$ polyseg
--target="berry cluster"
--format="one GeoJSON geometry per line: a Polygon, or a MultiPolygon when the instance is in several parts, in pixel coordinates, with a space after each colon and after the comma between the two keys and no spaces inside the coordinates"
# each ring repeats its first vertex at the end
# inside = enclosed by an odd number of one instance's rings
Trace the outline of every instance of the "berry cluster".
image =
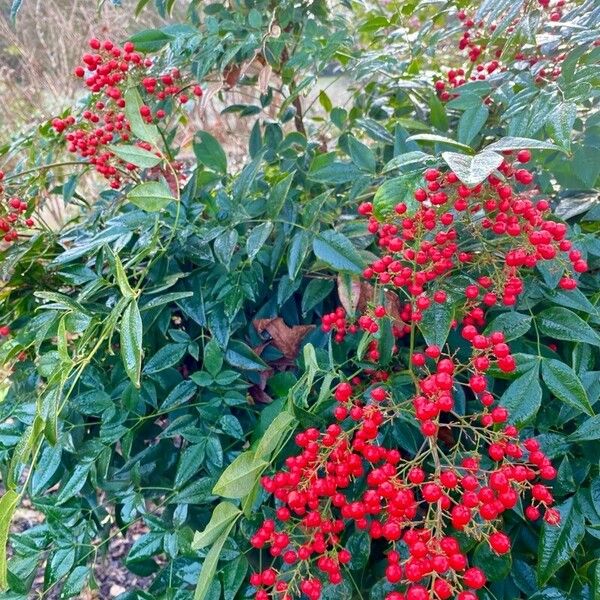
{"type": "Polygon", "coordinates": [[[361,214],[369,216],[368,230],[378,236],[378,244],[385,252],[365,270],[364,277],[378,283],[402,289],[416,299],[410,319],[419,320],[423,309],[429,308],[431,301],[443,302],[447,295],[438,282],[451,272],[469,264],[470,271],[481,272],[474,283],[466,286],[467,309],[473,308],[475,319],[480,311],[477,306],[480,301],[488,307],[496,304],[513,305],[524,286],[520,270],[533,268],[540,262],[557,259],[563,267],[565,273],[559,282],[562,289],[572,289],[577,285],[573,274],[587,271],[587,265],[580,252],[572,249],[572,243],[566,238],[567,226],[550,219],[550,204],[546,199],[535,199],[536,189],[529,187],[534,175],[522,166],[531,159],[528,150],[518,152],[515,163],[504,162],[498,169],[503,178],[492,174],[483,184],[471,187],[462,184],[454,172],[442,173],[435,168],[424,171],[425,186],[417,189],[414,195],[419,205],[415,213],[409,216],[407,203],[401,202],[395,206],[395,213],[402,218],[392,222],[380,223],[374,215],[372,203],[364,203],[358,208],[361,214]],[[459,243],[459,233],[465,239],[471,235],[473,249],[459,243]],[[477,244],[481,247],[493,246],[494,252],[479,252],[477,244]]]}
{"type": "Polygon", "coordinates": [[[4,171],[0,171],[0,234],[4,242],[9,243],[15,242],[19,237],[19,228],[32,228],[35,224],[33,219],[27,215],[29,207],[28,203],[21,198],[14,196],[6,197],[3,182],[5,175],[4,171]]]}
{"type": "MultiPolygon", "coordinates": [[[[505,49],[503,45],[498,45],[488,48],[488,40],[498,26],[494,23],[488,23],[484,20],[476,21],[463,10],[459,10],[457,15],[463,27],[462,34],[457,44],[459,50],[467,53],[469,66],[450,69],[447,74],[447,81],[440,79],[435,82],[435,88],[441,100],[446,101],[450,100],[456,96],[452,90],[470,81],[482,81],[487,79],[494,73],[500,71],[506,71],[507,67],[501,62],[505,54],[505,49]]],[[[544,55],[539,47],[528,52],[520,51],[513,56],[514,61],[522,61],[531,69],[537,84],[543,84],[558,78],[561,73],[561,64],[566,56],[565,51],[558,55],[544,55]]],[[[550,0],[538,0],[541,7],[549,12],[550,21],[561,21],[566,4],[565,0],[558,0],[551,4],[550,0]]],[[[506,35],[510,35],[518,24],[520,17],[516,16],[514,23],[507,28],[506,35]]],[[[491,96],[484,99],[487,105],[492,102],[491,96]]]]}
{"type": "MultiPolygon", "coordinates": [[[[117,189],[122,186],[123,177],[138,167],[118,158],[107,146],[114,143],[131,141],[131,128],[125,112],[126,101],[124,95],[127,88],[139,86],[143,90],[147,103],[140,108],[140,115],[147,123],[158,122],[167,116],[170,104],[175,98],[181,105],[190,101],[186,91],[190,87],[194,96],[202,96],[202,88],[198,85],[183,81],[180,71],[176,68],[156,76],[152,75],[157,66],[152,58],[143,56],[135,50],[134,43],[126,42],[121,48],[109,40],[103,41],[94,38],[88,42],[92,53],[83,54],[82,64],[75,68],[74,75],[83,79],[92,96],[91,105],[76,118],[72,116],[52,119],[52,126],[57,133],[65,135],[69,151],[78,155],[94,166],[97,172],[110,181],[111,187],[117,189]]],[[[150,150],[142,141],[137,143],[150,150]]]]}
{"type": "Polygon", "coordinates": [[[510,552],[511,541],[502,528],[502,516],[522,501],[526,518],[556,524],[561,520],[550,489],[544,482],[556,478],[556,470],[533,437],[522,442],[506,408],[498,404],[491,381],[493,372],[514,373],[517,363],[502,331],[484,332],[487,309],[497,305],[513,306],[523,288],[523,270],[549,259],[561,260],[565,271],[560,286],[568,290],[576,285],[575,275],[588,267],[566,237],[566,226],[549,218],[549,202],[536,198],[532,174],[523,167],[532,159],[528,150],[521,150],[478,186],[466,187],[454,173],[428,168],[423,174],[423,186],[415,190],[416,208],[405,201],[396,205],[392,214],[378,219],[370,202],[360,204],[359,213],[368,218],[368,229],[376,238],[381,254],[363,273],[369,287],[403,298],[402,303],[369,303],[355,321],[341,308],[324,316],[322,328],[340,342],[358,330],[370,338],[364,358],[374,363],[335,387],[334,422],[321,431],[313,427],[298,433],[295,440],[300,452],[286,459],[284,469],[262,479],[263,488],[276,499],[275,518],[264,521],[250,541],[254,548],[271,556],[272,564],[251,577],[257,600],[291,600],[302,595],[318,600],[325,584],[339,584],[352,557],[345,545],[349,531],[366,531],[385,561],[385,578],[394,587],[385,600],[477,600],[477,591],[486,585],[487,575],[469,559],[462,540],[468,537],[499,555],[510,552]],[[421,342],[418,325],[435,304],[453,303],[456,319],[453,324],[469,349],[468,353],[421,342]],[[419,451],[409,452],[395,448],[390,434],[399,418],[414,420],[424,439],[419,451]],[[380,334],[390,323],[395,342],[391,364],[384,370],[378,363],[380,334]],[[447,277],[456,270],[472,278],[459,295],[447,277]],[[461,387],[469,410],[457,410],[457,392],[461,387]],[[398,372],[409,373],[411,384],[396,385],[398,372]]]}

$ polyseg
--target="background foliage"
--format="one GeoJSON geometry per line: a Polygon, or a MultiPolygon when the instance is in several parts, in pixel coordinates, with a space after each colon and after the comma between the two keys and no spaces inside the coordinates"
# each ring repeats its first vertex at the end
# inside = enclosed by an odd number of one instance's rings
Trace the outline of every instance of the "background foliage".
{"type": "MultiPolygon", "coordinates": [[[[123,560],[132,573],[153,576],[147,590],[130,589],[120,598],[242,598],[248,594],[247,572],[255,557],[247,543],[262,514],[272,510],[255,485],[261,473],[286,455],[286,444],[297,425],[321,424],[331,408],[330,391],[355,341],[335,348],[319,329],[320,317],[352,293],[351,279],[372,255],[364,222],[355,217],[357,203],[369,198],[381,214],[412,194],[423,166],[441,164],[441,151],[459,151],[477,177],[476,152],[507,136],[552,142],[558,149],[534,151],[540,189],[553,200],[556,218],[567,220],[576,245],[591,264],[579,290],[567,293],[556,289],[561,269],[546,268],[532,275],[515,309],[499,313],[519,359],[518,373],[494,390],[559,467],[553,492],[559,500],[563,523],[557,529],[525,522],[516,512],[506,526],[517,540],[511,559],[493,564],[497,577],[481,598],[553,600],[600,599],[599,376],[599,257],[597,189],[600,172],[600,123],[597,112],[600,9],[592,0],[567,4],[558,23],[536,2],[328,2],[255,1],[205,4],[140,0],[136,12],[157,11],[169,24],[132,35],[138,50],[159,55],[159,67],[177,67],[201,83],[205,94],[193,108],[165,105],[172,116],[160,129],[163,157],[179,157],[188,176],[186,186],[157,207],[147,190],[127,196],[133,185],[88,196],[90,172],[86,163],[57,168],[66,158],[63,139],[46,123],[6,140],[0,151],[6,172],[4,185],[27,198],[40,227],[0,252],[2,315],[13,331],[0,347],[0,360],[7,372],[0,409],[0,454],[4,495],[0,503],[0,541],[4,547],[15,507],[26,497],[46,518],[41,525],[9,538],[10,561],[0,549],[0,581],[7,599],[27,598],[38,569],[44,568],[43,595],[58,588],[65,599],[94,584],[91,566],[112,539],[141,521],[145,529],[123,560]],[[499,46],[504,69],[455,89],[449,102],[440,99],[433,82],[469,62],[456,46],[462,30],[459,9],[496,28],[481,34],[491,53],[499,46]],[[248,126],[247,161],[238,169],[212,134],[197,130],[192,140],[181,134],[196,112],[217,101],[248,126]],[[78,208],[75,220],[58,231],[41,221],[42,199],[54,197],[78,208]],[[206,529],[220,497],[242,501],[214,525],[206,529]],[[250,446],[261,449],[259,462],[236,458],[250,446]],[[231,89],[245,100],[226,105],[231,89]]],[[[336,597],[382,599],[387,590],[365,535],[353,534],[346,542],[356,556],[349,567],[356,587],[335,590],[336,597]]],[[[418,442],[419,432],[407,425],[395,441],[409,452],[418,442]]],[[[86,99],[60,116],[85,110],[86,99]]],[[[157,181],[156,171],[146,169],[141,179],[157,181]]]]}

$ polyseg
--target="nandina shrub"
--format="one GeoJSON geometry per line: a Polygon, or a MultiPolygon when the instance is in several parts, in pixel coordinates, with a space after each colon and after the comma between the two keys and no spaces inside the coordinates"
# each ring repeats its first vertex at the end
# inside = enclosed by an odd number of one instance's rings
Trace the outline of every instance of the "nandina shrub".
{"type": "MultiPolygon", "coordinates": [[[[371,598],[375,600],[591,599],[598,593],[600,512],[598,464],[598,316],[597,164],[597,15],[590,3],[422,3],[343,6],[262,1],[189,8],[187,22],[138,33],[122,43],[93,37],[72,72],[88,96],[2,148],[2,312],[0,357],[7,373],[0,410],[0,456],[4,489],[0,534],[11,550],[0,554],[0,584],[11,598],[32,597],[36,585],[70,598],[104,578],[96,563],[117,536],[141,532],[123,558],[124,567],[151,582],[120,598],[371,598]],[[212,104],[249,122],[248,161],[234,168],[222,130],[194,131],[192,125],[212,104]],[[25,498],[43,517],[42,524],[9,536],[10,519],[25,498]],[[75,220],[59,230],[48,225],[46,205],[57,201],[79,207],[75,220]],[[333,72],[348,91],[343,99],[317,78],[333,72]]],[[[156,2],[164,17],[175,3],[156,2]]]]}

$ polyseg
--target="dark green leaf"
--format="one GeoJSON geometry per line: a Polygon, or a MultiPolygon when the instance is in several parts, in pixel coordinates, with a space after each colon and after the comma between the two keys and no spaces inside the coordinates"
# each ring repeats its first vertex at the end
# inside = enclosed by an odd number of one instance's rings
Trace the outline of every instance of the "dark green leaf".
{"type": "Polygon", "coordinates": [[[571,138],[573,134],[573,128],[577,115],[577,107],[575,103],[571,102],[560,102],[548,116],[547,124],[550,130],[552,138],[564,149],[569,150],[571,145],[571,138]]]}
{"type": "Polygon", "coordinates": [[[197,160],[210,169],[223,174],[227,173],[227,158],[223,149],[217,140],[212,135],[205,131],[198,131],[195,137],[193,147],[197,160]]]}
{"type": "Polygon", "coordinates": [[[308,173],[308,177],[313,181],[326,184],[334,184],[334,185],[347,183],[356,179],[361,175],[361,171],[353,164],[340,162],[334,162],[323,167],[308,173]]]}
{"type": "Polygon", "coordinates": [[[589,343],[596,346],[600,346],[600,336],[584,321],[576,314],[570,310],[560,307],[553,307],[543,311],[536,316],[540,331],[552,339],[589,343]]]}
{"type": "Polygon", "coordinates": [[[303,229],[297,231],[292,238],[289,249],[287,262],[289,278],[294,281],[299,273],[303,263],[307,256],[311,246],[312,234],[308,231],[303,229]]]}
{"type": "Polygon", "coordinates": [[[481,130],[486,122],[489,115],[489,111],[485,105],[481,104],[478,106],[474,106],[466,110],[461,117],[458,124],[458,140],[462,143],[469,145],[481,130]]]}
{"type": "Polygon", "coordinates": [[[317,234],[313,241],[313,251],[318,258],[337,271],[346,271],[361,274],[365,264],[362,258],[349,239],[342,234],[333,230],[330,230],[317,234]]]}
{"type": "Polygon", "coordinates": [[[558,507],[561,517],[560,524],[556,526],[545,523],[542,527],[542,533],[539,541],[538,552],[537,579],[540,585],[545,585],[555,572],[570,559],[585,534],[584,519],[580,512],[575,498],[570,498],[558,507]]]}
{"type": "Polygon", "coordinates": [[[473,554],[473,565],[480,568],[486,575],[490,581],[498,581],[504,579],[510,571],[512,566],[512,558],[510,553],[499,555],[492,551],[487,541],[482,541],[476,548],[473,554]]]}
{"type": "Polygon", "coordinates": [[[224,357],[222,350],[214,339],[212,339],[205,345],[204,352],[204,361],[203,366],[214,378],[221,370],[224,357]]]}
{"type": "Polygon", "coordinates": [[[376,159],[374,154],[370,148],[356,139],[354,136],[348,136],[348,146],[353,163],[360,169],[372,173],[374,173],[376,169],[376,159]]]}
{"type": "Polygon", "coordinates": [[[225,354],[225,360],[232,366],[244,370],[259,371],[267,369],[268,367],[264,361],[244,343],[239,341],[232,341],[229,345],[225,354]]]}
{"type": "Polygon", "coordinates": [[[576,431],[569,436],[569,440],[575,442],[599,440],[600,438],[600,415],[596,415],[583,421],[576,431]]]}
{"type": "Polygon", "coordinates": [[[511,311],[499,315],[491,321],[485,329],[485,333],[488,334],[494,331],[499,331],[504,334],[506,341],[510,341],[522,337],[530,330],[532,319],[529,315],[525,315],[517,312],[511,311]]]}
{"type": "Polygon", "coordinates": [[[187,344],[168,344],[161,347],[146,363],[144,367],[144,373],[149,374],[154,374],[178,364],[187,351],[187,344]]]}
{"type": "Polygon", "coordinates": [[[334,286],[334,281],[327,279],[312,279],[307,286],[302,297],[302,313],[305,315],[320,302],[326,298],[331,292],[334,286]]]}
{"type": "Polygon", "coordinates": [[[423,311],[422,318],[418,325],[420,330],[428,345],[436,345],[441,348],[445,343],[450,331],[451,325],[454,319],[454,311],[453,306],[448,302],[443,303],[433,303],[430,307],[423,311]]]}
{"type": "Polygon", "coordinates": [[[541,405],[542,395],[542,389],[539,382],[539,365],[537,364],[527,371],[510,384],[503,394],[500,400],[500,405],[508,409],[510,422],[514,423],[518,426],[522,426],[535,417],[541,405]]]}
{"type": "Polygon", "coordinates": [[[271,189],[267,202],[267,214],[269,218],[275,218],[279,216],[289,192],[292,181],[294,177],[294,173],[291,173],[283,179],[275,184],[271,189]]]}
{"type": "Polygon", "coordinates": [[[552,393],[556,397],[563,402],[589,415],[594,414],[585,390],[580,380],[572,369],[563,362],[554,359],[544,358],[542,361],[542,378],[545,384],[552,393]]]}
{"type": "Polygon", "coordinates": [[[246,245],[246,251],[250,260],[252,260],[260,250],[267,240],[273,229],[273,225],[271,221],[266,221],[257,226],[252,229],[247,238],[246,245]]]}
{"type": "Polygon", "coordinates": [[[85,585],[90,574],[90,567],[80,565],[75,567],[70,573],[63,586],[61,592],[61,598],[69,598],[79,594],[85,585]]]}
{"type": "Polygon", "coordinates": [[[230,263],[238,241],[238,233],[235,229],[231,229],[224,232],[215,239],[214,244],[214,251],[219,261],[228,267],[230,263]]]}

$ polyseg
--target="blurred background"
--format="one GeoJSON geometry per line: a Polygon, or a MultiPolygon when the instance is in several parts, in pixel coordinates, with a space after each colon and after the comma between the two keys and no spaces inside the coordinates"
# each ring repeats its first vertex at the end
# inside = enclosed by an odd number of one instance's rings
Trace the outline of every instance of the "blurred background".
{"type": "Polygon", "coordinates": [[[143,11],[138,18],[134,18],[134,10],[137,0],[123,0],[121,8],[109,2],[96,2],[92,0],[23,0],[16,22],[11,19],[10,11],[12,0],[0,0],[0,104],[2,108],[0,115],[0,140],[4,142],[14,134],[36,123],[52,117],[82,95],[81,81],[72,76],[73,70],[86,46],[86,40],[94,36],[99,36],[122,40],[134,31],[163,24],[155,10],[143,11]]]}

